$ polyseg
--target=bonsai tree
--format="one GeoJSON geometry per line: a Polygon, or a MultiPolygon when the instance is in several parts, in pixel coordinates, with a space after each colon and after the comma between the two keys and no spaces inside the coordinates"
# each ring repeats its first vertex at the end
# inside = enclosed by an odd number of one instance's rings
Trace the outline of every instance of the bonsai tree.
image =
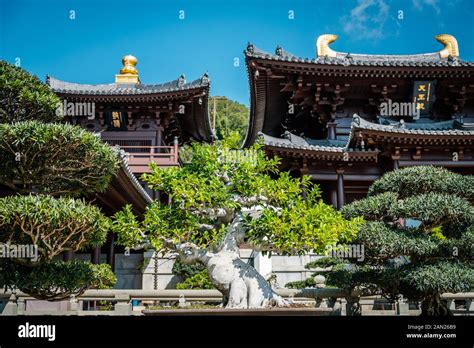
{"type": "Polygon", "coordinates": [[[35,120],[45,122],[56,122],[62,120],[62,114],[57,111],[60,100],[51,90],[48,86],[40,81],[37,77],[18,67],[12,65],[0,59],[0,123],[10,123],[28,120],[35,120]]]}
{"type": "Polygon", "coordinates": [[[59,261],[58,257],[64,252],[99,246],[104,243],[110,222],[97,208],[76,197],[105,190],[118,167],[118,161],[114,150],[89,133],[75,126],[56,123],[41,123],[61,119],[54,113],[59,100],[48,87],[22,69],[0,62],[0,122],[0,148],[0,187],[9,189],[8,193],[17,195],[0,198],[0,241],[2,248],[25,245],[34,246],[35,255],[18,255],[0,260],[0,285],[19,289],[38,299],[56,300],[79,294],[89,287],[109,287],[115,285],[115,277],[108,265],[96,265],[79,261],[67,262],[59,261]]]}
{"type": "Polygon", "coordinates": [[[311,268],[331,266],[332,270],[328,274],[328,283],[346,289],[349,296],[371,295],[379,294],[395,302],[401,295],[410,300],[421,301],[422,315],[448,315],[451,311],[441,299],[441,294],[445,292],[455,292],[472,291],[474,287],[473,250],[474,240],[474,210],[472,203],[474,196],[474,178],[453,173],[445,169],[428,166],[420,166],[393,171],[386,174],[370,187],[367,198],[352,203],[344,207],[343,212],[347,218],[355,216],[363,216],[366,221],[352,243],[362,245],[365,251],[361,262],[338,258],[323,258],[306,266],[311,268]]]}
{"type": "Polygon", "coordinates": [[[238,249],[243,244],[256,250],[281,254],[302,254],[311,250],[322,251],[326,246],[346,241],[356,234],[361,218],[345,219],[330,206],[321,202],[319,189],[311,182],[309,177],[293,178],[287,173],[280,173],[277,168],[280,160],[266,158],[259,143],[246,150],[238,150],[238,137],[234,136],[214,144],[192,144],[193,156],[189,163],[183,167],[161,169],[151,163],[152,173],[144,175],[143,179],[153,188],[169,196],[169,205],[155,202],[148,207],[143,221],[139,223],[128,207],[114,216],[113,229],[118,235],[117,242],[131,249],[150,245],[156,250],[176,252],[182,263],[200,263],[205,266],[212,284],[223,293],[225,308],[252,308],[276,305],[281,306],[288,304],[276,294],[262,276],[252,267],[240,259],[238,249]]]}

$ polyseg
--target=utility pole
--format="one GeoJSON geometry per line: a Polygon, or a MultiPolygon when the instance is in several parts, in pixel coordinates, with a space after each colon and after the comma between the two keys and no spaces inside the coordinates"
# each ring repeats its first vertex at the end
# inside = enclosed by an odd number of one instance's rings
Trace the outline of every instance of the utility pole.
{"type": "Polygon", "coordinates": [[[214,129],[212,129],[215,134],[216,128],[216,97],[213,97],[213,117],[212,128],[214,129]]]}

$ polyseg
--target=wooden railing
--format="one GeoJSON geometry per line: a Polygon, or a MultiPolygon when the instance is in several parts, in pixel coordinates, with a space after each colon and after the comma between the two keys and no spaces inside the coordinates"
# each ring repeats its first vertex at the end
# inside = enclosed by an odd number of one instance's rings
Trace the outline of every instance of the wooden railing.
{"type": "MultiPolygon", "coordinates": [[[[145,305],[151,303],[158,303],[164,305],[176,304],[181,307],[185,307],[189,304],[197,302],[216,303],[222,302],[222,294],[216,290],[125,290],[112,289],[108,290],[88,290],[80,296],[64,302],[65,306],[55,310],[35,309],[29,303],[39,301],[19,291],[15,293],[8,291],[0,290],[0,299],[3,303],[0,310],[2,315],[143,315],[142,310],[146,309],[145,305]],[[97,310],[95,306],[84,305],[90,302],[98,303],[103,302],[109,303],[109,308],[97,310]]],[[[294,303],[311,303],[313,307],[328,311],[335,315],[349,315],[351,306],[344,298],[344,292],[336,288],[313,288],[304,290],[286,289],[276,289],[278,294],[294,303]]],[[[378,297],[373,296],[369,297],[362,297],[359,301],[362,315],[420,315],[420,308],[410,308],[409,304],[403,301],[395,303],[391,303],[378,297]]],[[[443,294],[442,298],[447,301],[449,307],[454,315],[474,315],[474,293],[443,294]]]]}
{"type": "Polygon", "coordinates": [[[120,146],[120,149],[125,151],[129,167],[133,173],[148,173],[151,171],[149,165],[152,161],[161,167],[178,166],[179,162],[178,145],[176,144],[172,146],[120,146]]]}

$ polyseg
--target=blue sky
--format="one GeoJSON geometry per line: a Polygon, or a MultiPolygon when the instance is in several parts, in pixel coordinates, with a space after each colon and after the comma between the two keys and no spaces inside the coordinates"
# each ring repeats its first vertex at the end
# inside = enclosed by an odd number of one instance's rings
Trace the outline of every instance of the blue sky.
{"type": "Polygon", "coordinates": [[[21,66],[44,80],[46,74],[68,81],[82,83],[111,83],[121,67],[121,56],[131,53],[139,59],[137,66],[142,83],[160,83],[175,79],[183,72],[189,82],[208,71],[211,78],[211,95],[224,95],[248,105],[249,95],[243,52],[249,40],[258,47],[273,52],[277,44],[296,55],[311,58],[315,57],[315,39],[322,33],[338,34],[339,38],[332,46],[335,50],[354,53],[406,54],[438,51],[442,46],[432,38],[439,33],[450,33],[458,39],[461,58],[474,61],[474,0],[320,0],[257,0],[247,1],[221,0],[134,0],[130,1],[58,0],[0,0],[0,58],[12,63],[19,57],[21,66]],[[240,67],[234,67],[235,57],[240,58],[240,67]],[[71,11],[75,11],[75,19],[70,19],[71,11]],[[184,11],[184,19],[179,19],[180,11],[184,11]],[[289,11],[293,11],[294,19],[289,19],[289,11]]]}

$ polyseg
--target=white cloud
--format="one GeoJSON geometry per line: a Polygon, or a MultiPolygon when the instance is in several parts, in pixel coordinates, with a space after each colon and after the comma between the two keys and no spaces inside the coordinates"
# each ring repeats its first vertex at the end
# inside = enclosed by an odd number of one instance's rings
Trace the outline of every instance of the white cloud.
{"type": "Polygon", "coordinates": [[[383,0],[358,0],[357,6],[352,9],[349,16],[344,16],[341,20],[344,32],[354,38],[367,39],[379,39],[384,37],[384,27],[387,21],[392,18],[389,14],[389,5],[383,0]]]}
{"type": "Polygon", "coordinates": [[[439,1],[437,0],[412,0],[412,3],[414,7],[418,10],[423,10],[425,6],[428,7],[430,7],[439,15],[441,11],[439,5],[439,1]]]}

